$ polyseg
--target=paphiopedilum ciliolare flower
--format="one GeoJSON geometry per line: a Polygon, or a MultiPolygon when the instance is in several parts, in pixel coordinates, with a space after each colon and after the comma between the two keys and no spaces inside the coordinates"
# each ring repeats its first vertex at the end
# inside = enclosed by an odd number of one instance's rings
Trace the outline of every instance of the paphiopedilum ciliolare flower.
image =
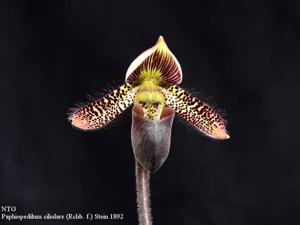
{"type": "MultiPolygon", "coordinates": [[[[170,110],[174,110],[181,117],[198,130],[210,137],[216,139],[228,139],[229,137],[225,126],[225,122],[217,111],[213,108],[195,97],[178,86],[182,81],[182,71],[178,61],[166,44],[162,36],[160,36],[155,45],[141,54],[132,62],[127,71],[125,80],[125,84],[114,90],[110,93],[99,99],[91,102],[74,110],[70,114],[69,119],[75,127],[85,130],[94,130],[103,127],[107,125],[132,104],[134,105],[133,112],[132,143],[141,144],[141,140],[136,140],[135,136],[145,137],[143,133],[138,134],[137,126],[142,127],[140,117],[144,118],[143,124],[152,124],[148,121],[157,121],[156,124],[152,123],[155,128],[144,129],[143,132],[152,132],[159,126],[165,124],[159,120],[164,120],[164,113],[167,108],[169,119],[169,128],[162,132],[168,133],[171,128],[173,119],[172,114],[170,110]]],[[[151,165],[142,165],[150,170],[156,170],[165,159],[165,155],[159,163],[151,165]]],[[[169,146],[170,138],[167,141],[162,139],[155,144],[169,146]]],[[[145,138],[147,144],[151,145],[150,140],[158,140],[156,136],[145,138]]],[[[136,159],[139,161],[138,153],[135,152],[136,159]]]]}

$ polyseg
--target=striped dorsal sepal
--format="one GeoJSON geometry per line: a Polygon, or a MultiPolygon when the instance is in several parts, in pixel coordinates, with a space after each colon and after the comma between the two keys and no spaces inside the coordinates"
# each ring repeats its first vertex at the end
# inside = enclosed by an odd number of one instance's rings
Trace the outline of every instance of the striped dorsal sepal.
{"type": "Polygon", "coordinates": [[[136,93],[136,88],[132,88],[131,84],[127,84],[121,86],[110,93],[99,99],[91,102],[81,107],[74,109],[69,115],[69,120],[71,121],[72,125],[80,129],[85,130],[93,130],[104,127],[107,125],[119,115],[132,104],[136,93]]]}
{"type": "Polygon", "coordinates": [[[199,100],[195,97],[179,87],[175,85],[166,88],[162,88],[162,92],[165,97],[166,105],[173,109],[184,119],[200,131],[210,137],[216,139],[228,139],[229,137],[226,130],[225,123],[224,119],[220,115],[219,113],[210,106],[199,100]]]}
{"type": "Polygon", "coordinates": [[[155,80],[155,83],[159,85],[163,83],[170,85],[176,84],[180,84],[182,80],[182,71],[179,62],[173,54],[169,49],[161,35],[155,45],[151,48],[145,51],[141,54],[132,62],[127,71],[125,81],[126,83],[130,83],[138,85],[144,81],[151,79],[155,80]]]}

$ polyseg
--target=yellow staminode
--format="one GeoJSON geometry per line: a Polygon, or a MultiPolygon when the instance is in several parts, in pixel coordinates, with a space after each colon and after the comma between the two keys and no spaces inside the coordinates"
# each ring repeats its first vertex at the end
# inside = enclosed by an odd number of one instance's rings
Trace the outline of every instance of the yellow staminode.
{"type": "Polygon", "coordinates": [[[145,80],[143,80],[139,87],[139,91],[137,93],[134,99],[134,105],[141,105],[144,113],[144,116],[149,119],[159,120],[164,107],[165,107],[165,100],[163,95],[160,90],[160,87],[157,85],[158,77],[157,80],[152,78],[152,79],[148,76],[146,76],[145,80]]]}

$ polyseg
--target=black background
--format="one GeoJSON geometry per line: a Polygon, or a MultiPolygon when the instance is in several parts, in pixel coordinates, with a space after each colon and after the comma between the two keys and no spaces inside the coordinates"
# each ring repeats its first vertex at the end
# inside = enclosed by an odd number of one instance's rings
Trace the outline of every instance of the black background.
{"type": "MultiPolygon", "coordinates": [[[[172,142],[169,158],[160,170],[151,176],[152,202],[154,224],[215,225],[289,225],[300,224],[300,201],[299,86],[299,55],[300,47],[299,18],[300,6],[299,1],[199,1],[194,3],[186,1],[134,1],[71,1],[2,1],[0,7],[0,77],[1,115],[0,136],[1,141],[0,160],[0,205],[16,205],[18,213],[121,213],[126,217],[123,221],[97,221],[101,224],[137,224],[134,167],[134,161],[130,140],[131,113],[129,109],[109,127],[95,132],[84,132],[74,129],[67,121],[67,110],[79,102],[85,102],[87,93],[104,92],[124,83],[125,73],[132,60],[140,53],[154,44],[159,35],[163,35],[168,45],[181,63],[184,75],[181,87],[194,93],[199,92],[197,96],[226,111],[231,140],[219,142],[204,137],[176,118],[173,127],[172,142]]],[[[47,221],[35,222],[30,224],[47,224],[47,221]]],[[[55,224],[66,224],[65,220],[55,224]]]]}

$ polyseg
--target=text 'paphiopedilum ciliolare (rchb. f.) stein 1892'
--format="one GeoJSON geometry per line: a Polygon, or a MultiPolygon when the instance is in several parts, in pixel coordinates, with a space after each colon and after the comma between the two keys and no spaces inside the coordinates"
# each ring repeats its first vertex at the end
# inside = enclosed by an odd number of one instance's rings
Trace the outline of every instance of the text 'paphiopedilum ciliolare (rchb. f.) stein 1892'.
{"type": "Polygon", "coordinates": [[[114,90],[110,93],[81,107],[75,109],[69,114],[69,119],[74,126],[83,130],[94,130],[103,127],[107,125],[127,108],[132,104],[141,108],[145,117],[152,120],[159,120],[165,107],[167,106],[174,110],[179,115],[198,130],[210,137],[216,139],[228,139],[229,137],[225,126],[225,122],[218,112],[210,106],[195,97],[178,86],[182,81],[182,71],[179,63],[166,44],[162,36],[160,36],[155,45],[141,54],[132,62],[127,71],[125,80],[125,84],[114,90]]]}

